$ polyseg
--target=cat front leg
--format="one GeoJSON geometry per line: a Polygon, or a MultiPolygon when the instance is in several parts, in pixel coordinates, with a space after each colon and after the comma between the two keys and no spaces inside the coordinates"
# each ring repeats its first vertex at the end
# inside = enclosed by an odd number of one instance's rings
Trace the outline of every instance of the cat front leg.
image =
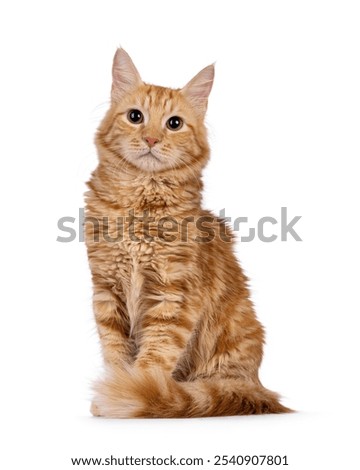
{"type": "Polygon", "coordinates": [[[190,285],[194,286],[190,279],[178,279],[172,283],[162,283],[152,277],[145,279],[140,306],[141,311],[137,334],[137,346],[138,352],[135,362],[135,367],[144,368],[159,367],[171,373],[175,368],[178,361],[184,352],[193,332],[202,310],[201,301],[190,290],[190,285]]]}
{"type": "Polygon", "coordinates": [[[94,285],[93,308],[101,343],[105,364],[116,365],[120,365],[131,362],[133,357],[133,344],[129,337],[129,326],[125,304],[110,288],[94,285]]]}

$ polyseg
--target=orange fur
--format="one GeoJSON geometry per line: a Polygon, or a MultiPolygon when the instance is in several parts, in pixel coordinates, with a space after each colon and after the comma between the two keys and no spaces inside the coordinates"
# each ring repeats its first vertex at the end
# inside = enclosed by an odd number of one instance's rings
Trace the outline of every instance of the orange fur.
{"type": "Polygon", "coordinates": [[[277,395],[263,388],[258,377],[258,369],[261,363],[264,332],[254,313],[245,277],[234,255],[230,230],[223,222],[201,208],[201,173],[208,160],[209,150],[203,121],[214,74],[213,66],[206,67],[181,90],[177,90],[144,84],[126,51],[119,49],[114,57],[112,99],[111,106],[98,130],[96,140],[99,156],[99,165],[92,175],[87,196],[86,240],[94,287],[94,310],[107,371],[104,379],[98,382],[92,408],[92,414],[109,417],[183,417],[285,412],[290,410],[279,404],[277,395]],[[181,117],[182,127],[175,130],[169,127],[169,117],[181,117]],[[139,110],[143,119],[136,123],[130,120],[129,110],[139,110]]]}

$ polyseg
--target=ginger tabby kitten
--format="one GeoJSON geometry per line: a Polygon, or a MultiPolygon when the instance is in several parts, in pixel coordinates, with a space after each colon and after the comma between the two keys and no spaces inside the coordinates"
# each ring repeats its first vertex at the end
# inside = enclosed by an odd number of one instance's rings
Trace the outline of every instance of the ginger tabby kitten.
{"type": "Polygon", "coordinates": [[[204,118],[214,76],[214,67],[210,65],[202,70],[181,90],[144,84],[129,56],[123,49],[118,49],[114,57],[111,105],[95,136],[100,161],[88,184],[90,189],[86,196],[86,241],[94,288],[93,305],[106,368],[105,377],[96,384],[92,410],[93,415],[115,418],[140,417],[197,417],[288,412],[287,408],[281,405],[276,394],[265,389],[259,381],[258,372],[262,357],[264,330],[255,315],[244,275],[234,255],[230,231],[224,222],[201,208],[201,173],[209,158],[209,153],[204,118]]]}

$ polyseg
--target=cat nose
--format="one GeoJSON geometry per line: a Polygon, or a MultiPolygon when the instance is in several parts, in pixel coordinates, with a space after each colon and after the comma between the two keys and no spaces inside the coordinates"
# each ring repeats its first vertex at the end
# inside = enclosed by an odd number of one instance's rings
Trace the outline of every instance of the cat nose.
{"type": "Polygon", "coordinates": [[[149,146],[149,147],[153,147],[155,144],[159,142],[159,139],[158,138],[150,137],[144,137],[144,139],[149,146]]]}

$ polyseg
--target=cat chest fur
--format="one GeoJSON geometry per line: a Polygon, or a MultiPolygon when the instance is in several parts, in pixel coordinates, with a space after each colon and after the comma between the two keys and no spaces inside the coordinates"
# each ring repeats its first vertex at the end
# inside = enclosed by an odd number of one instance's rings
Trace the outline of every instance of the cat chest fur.
{"type": "MultiPolygon", "coordinates": [[[[193,243],[187,243],[186,250],[181,241],[180,225],[176,223],[176,218],[172,219],[172,224],[168,225],[155,215],[152,222],[144,224],[141,222],[135,225],[130,218],[124,225],[121,239],[111,244],[111,256],[114,261],[112,264],[114,268],[113,273],[115,284],[123,293],[128,313],[131,334],[136,330],[142,310],[139,306],[140,301],[144,299],[144,283],[148,275],[154,276],[156,272],[156,282],[162,287],[156,297],[161,301],[165,302],[181,301],[182,296],[172,288],[170,294],[165,286],[177,281],[184,276],[191,278],[191,273],[193,268],[190,255],[185,261],[183,256],[193,243]],[[165,243],[163,239],[172,237],[171,243],[165,243]],[[173,231],[166,232],[169,228],[173,231]]],[[[154,278],[151,283],[154,288],[154,278]]]]}
{"type": "MultiPolygon", "coordinates": [[[[111,254],[113,269],[112,273],[115,289],[123,294],[129,319],[131,334],[135,330],[140,319],[141,311],[139,304],[144,297],[144,283],[147,276],[156,272],[157,280],[163,285],[178,275],[181,270],[186,267],[182,264],[173,263],[169,267],[169,255],[178,251],[179,247],[177,241],[171,243],[171,247],[165,248],[164,238],[173,235],[174,231],[168,234],[163,231],[169,228],[155,213],[148,213],[148,220],[144,221],[143,213],[133,212],[132,216],[124,218],[121,235],[116,242],[108,241],[107,246],[111,254]]],[[[108,225],[112,226],[117,222],[114,220],[108,225]]],[[[173,221],[173,226],[177,225],[173,221]]]]}

